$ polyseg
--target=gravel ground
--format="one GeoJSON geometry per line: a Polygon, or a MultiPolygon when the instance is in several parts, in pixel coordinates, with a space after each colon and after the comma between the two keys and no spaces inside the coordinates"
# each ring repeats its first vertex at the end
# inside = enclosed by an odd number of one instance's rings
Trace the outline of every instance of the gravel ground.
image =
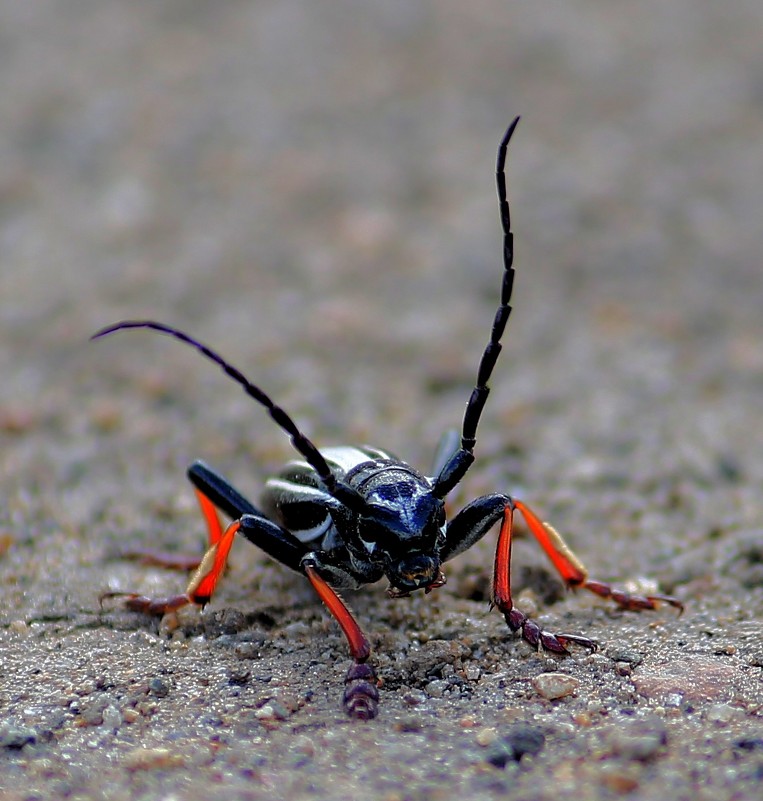
{"type": "Polygon", "coordinates": [[[621,3],[395,2],[34,1],[0,3],[0,323],[2,483],[0,490],[0,799],[451,799],[756,799],[763,774],[762,336],[763,6],[756,0],[621,3]],[[619,613],[593,597],[565,596],[532,542],[516,544],[515,582],[521,605],[552,630],[581,632],[602,642],[599,652],[555,659],[516,641],[487,606],[492,537],[449,565],[449,584],[431,595],[391,601],[380,584],[347,597],[373,644],[381,684],[381,715],[370,724],[348,721],[340,710],[341,682],[349,661],[344,639],[301,579],[237,543],[226,580],[208,610],[159,623],[97,602],[103,591],[176,592],[184,576],[118,558],[130,546],[200,551],[204,532],[183,469],[195,457],[210,460],[253,496],[291,449],[265,414],[198,356],[143,332],[89,345],[91,332],[123,317],[153,317],[188,329],[223,352],[289,409],[319,444],[371,441],[425,468],[441,432],[458,425],[497,300],[501,263],[493,168],[499,136],[514,115],[522,114],[507,166],[517,248],[515,308],[480,433],[478,461],[451,505],[496,489],[519,494],[562,530],[597,578],[659,586],[686,602],[685,615],[619,613]]]}

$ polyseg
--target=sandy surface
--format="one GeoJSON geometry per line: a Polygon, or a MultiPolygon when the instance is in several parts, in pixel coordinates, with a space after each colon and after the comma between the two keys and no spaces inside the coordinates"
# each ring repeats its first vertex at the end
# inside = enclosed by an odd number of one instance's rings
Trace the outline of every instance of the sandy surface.
{"type": "Polygon", "coordinates": [[[762,335],[763,7],[757,0],[622,3],[388,2],[55,2],[0,3],[0,440],[2,451],[0,498],[0,798],[5,799],[451,799],[743,799],[756,797],[763,775],[762,335]],[[178,629],[97,602],[102,591],[124,589],[159,594],[182,590],[184,576],[118,559],[132,545],[199,552],[204,530],[183,470],[197,456],[218,466],[255,499],[263,479],[292,453],[281,432],[210,365],[177,344],[139,332],[90,345],[91,332],[122,317],[152,317],[184,327],[222,351],[288,408],[319,444],[371,441],[426,469],[441,432],[458,424],[496,303],[501,266],[493,171],[497,139],[515,114],[524,115],[509,154],[508,173],[517,244],[515,311],[480,432],[477,463],[451,505],[490,491],[510,491],[529,501],[562,530],[597,578],[656,584],[685,601],[686,613],[622,614],[593,598],[565,596],[531,542],[516,545],[515,580],[522,604],[551,630],[581,632],[602,642],[600,652],[555,659],[516,641],[486,604],[493,538],[449,565],[449,584],[430,596],[390,601],[380,584],[348,598],[372,642],[382,684],[380,717],[364,725],[343,718],[340,683],[349,661],[342,637],[304,582],[237,543],[227,578],[206,613],[182,615],[178,629]]]}

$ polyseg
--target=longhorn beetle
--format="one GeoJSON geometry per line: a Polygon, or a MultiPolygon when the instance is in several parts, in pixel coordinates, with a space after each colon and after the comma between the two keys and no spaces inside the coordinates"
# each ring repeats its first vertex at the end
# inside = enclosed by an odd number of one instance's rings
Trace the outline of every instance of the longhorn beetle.
{"type": "Polygon", "coordinates": [[[506,494],[496,493],[476,498],[447,522],[444,498],[460,483],[474,461],[477,428],[489,393],[488,383],[501,350],[501,339],[511,311],[514,251],[504,168],[508,144],[520,119],[516,117],[506,130],[498,149],[496,175],[500,217],[503,234],[503,273],[501,295],[488,343],[481,357],[474,388],[466,406],[460,437],[444,436],[436,457],[432,476],[426,476],[381,448],[347,446],[318,449],[285,410],[212,349],[182,331],[154,321],[124,321],[100,330],[93,339],[124,329],[147,328],[170,336],[200,351],[243,388],[244,392],[267,410],[277,425],[289,436],[301,459],[289,462],[278,475],[266,481],[261,508],[251,503],[218,472],[199,460],[187,469],[207,524],[210,544],[183,594],[154,600],[134,593],[107,593],[124,599],[128,609],[159,616],[189,604],[206,605],[223,571],[235,534],[239,534],[289,568],[306,576],[345,634],[353,662],[346,675],[342,706],[352,718],[369,719],[376,715],[379,697],[375,670],[369,663],[370,643],[336,590],[355,589],[386,576],[390,597],[403,597],[419,589],[429,592],[446,583],[442,565],[472,546],[499,522],[491,604],[503,614],[510,630],[532,645],[557,654],[567,654],[570,643],[596,650],[596,642],[580,635],[549,633],[512,604],[510,569],[513,515],[517,510],[567,586],[586,589],[628,610],[652,610],[663,602],[681,610],[680,600],[662,594],[634,595],[588,578],[587,570],[551,525],[541,520],[526,504],[506,494]],[[221,511],[233,521],[223,530],[216,510],[221,511]]]}

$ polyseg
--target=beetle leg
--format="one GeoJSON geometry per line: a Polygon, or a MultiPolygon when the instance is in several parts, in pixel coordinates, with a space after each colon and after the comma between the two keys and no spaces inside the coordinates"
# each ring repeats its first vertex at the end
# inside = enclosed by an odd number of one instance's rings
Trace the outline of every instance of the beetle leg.
{"type": "Polygon", "coordinates": [[[515,501],[515,508],[520,511],[532,533],[556,569],[567,586],[574,589],[583,588],[601,597],[610,599],[627,611],[655,610],[662,602],[682,611],[683,605],[680,600],[668,595],[658,594],[633,594],[614,588],[609,583],[588,579],[588,572],[582,563],[565,542],[557,531],[548,523],[543,521],[521,501],[515,501]]]}
{"type": "Polygon", "coordinates": [[[485,535],[498,520],[503,520],[498,540],[495,560],[492,604],[502,612],[511,631],[520,634],[530,644],[556,653],[567,654],[567,644],[574,643],[595,649],[596,645],[592,640],[581,636],[568,634],[561,635],[541,630],[540,626],[513,605],[510,586],[511,543],[513,511],[518,505],[509,495],[496,494],[480,497],[463,508],[451,521],[446,531],[446,542],[441,551],[442,562],[446,561],[468,549],[485,535]]]}
{"type": "MultiPolygon", "coordinates": [[[[359,719],[370,719],[376,716],[378,705],[378,694],[375,670],[365,663],[370,654],[370,645],[352,614],[336,592],[317,571],[322,570],[332,570],[330,564],[320,562],[320,553],[307,553],[307,547],[287,531],[263,516],[244,514],[234,525],[238,525],[238,532],[273,558],[288,567],[307,576],[319,597],[339,624],[348,642],[354,663],[347,672],[345,679],[346,687],[343,698],[343,705],[350,716],[359,719]]],[[[336,570],[331,573],[343,584],[355,587],[362,583],[345,571],[336,570]]],[[[201,577],[213,587],[219,573],[201,577]]],[[[197,595],[203,587],[201,583],[196,590],[197,595]]],[[[379,575],[374,575],[373,580],[379,579],[379,575]]]]}
{"type": "MultiPolygon", "coordinates": [[[[156,566],[180,570],[194,570],[198,568],[203,560],[203,556],[180,554],[159,551],[154,549],[133,549],[119,554],[121,558],[135,560],[144,565],[156,566]]],[[[215,506],[199,489],[194,489],[203,515],[207,523],[209,547],[214,545],[223,537],[223,532],[215,506]]]]}
{"type": "MultiPolygon", "coordinates": [[[[262,514],[217,472],[201,461],[196,461],[189,468],[187,474],[194,487],[201,510],[207,524],[209,548],[222,538],[223,534],[217,511],[218,507],[227,513],[233,520],[247,514],[262,514]]],[[[201,563],[204,556],[171,553],[150,549],[132,549],[119,554],[120,558],[136,560],[142,564],[180,570],[195,570],[201,563]]]]}
{"type": "Polygon", "coordinates": [[[235,521],[222,533],[215,514],[216,528],[210,530],[211,545],[200,561],[190,580],[185,593],[173,596],[153,599],[136,593],[113,592],[102,595],[101,599],[120,597],[125,599],[125,605],[127,609],[147,614],[161,616],[190,604],[204,605],[208,603],[225,568],[227,557],[236,534],[241,527],[241,521],[235,521]]]}
{"type": "MultiPolygon", "coordinates": [[[[202,558],[194,560],[196,569],[184,594],[154,599],[135,593],[106,593],[101,599],[120,597],[125,599],[125,605],[129,610],[160,616],[190,604],[207,605],[224,570],[236,534],[240,533],[271,556],[296,571],[303,573],[300,562],[307,549],[285,530],[266,518],[223,477],[203,462],[197,461],[188,469],[188,476],[194,486],[208,530],[209,547],[202,558]],[[217,507],[235,519],[224,531],[218,517],[217,507]]],[[[152,554],[153,563],[172,567],[157,555],[152,554]]]]}
{"type": "Polygon", "coordinates": [[[343,696],[343,705],[347,713],[353,718],[365,720],[374,718],[377,714],[379,697],[376,674],[372,666],[367,663],[370,653],[370,644],[351,612],[336,592],[319,574],[316,561],[308,556],[302,563],[305,572],[316,592],[337,622],[345,635],[354,662],[345,676],[345,690],[343,696]]]}
{"type": "Polygon", "coordinates": [[[118,591],[104,593],[99,596],[99,601],[102,605],[105,600],[117,598],[122,600],[125,608],[131,611],[138,612],[149,615],[161,617],[191,603],[190,597],[186,593],[160,598],[152,598],[136,593],[118,591]]]}
{"type": "Polygon", "coordinates": [[[448,524],[445,536],[445,542],[440,551],[440,558],[443,563],[466,551],[487,534],[490,530],[503,516],[505,507],[514,503],[509,495],[493,494],[480,497],[469,503],[458,512],[448,524]]]}
{"type": "Polygon", "coordinates": [[[530,644],[558,654],[568,654],[567,645],[573,643],[596,650],[597,646],[596,642],[582,636],[566,634],[556,634],[542,630],[540,626],[513,605],[510,584],[510,572],[513,512],[514,502],[505,506],[503,513],[503,520],[498,539],[495,559],[492,604],[502,612],[509,628],[514,632],[519,634],[530,644]]]}

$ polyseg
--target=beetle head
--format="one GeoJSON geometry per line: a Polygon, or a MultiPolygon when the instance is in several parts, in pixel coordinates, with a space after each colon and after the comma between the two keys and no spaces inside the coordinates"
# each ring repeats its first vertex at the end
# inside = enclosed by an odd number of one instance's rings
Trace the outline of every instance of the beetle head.
{"type": "Polygon", "coordinates": [[[439,552],[444,536],[445,520],[444,502],[433,495],[429,486],[421,481],[401,480],[399,476],[389,475],[390,482],[378,482],[366,496],[366,509],[358,518],[358,537],[363,548],[365,558],[382,566],[391,586],[399,594],[442,584],[439,552]]]}

